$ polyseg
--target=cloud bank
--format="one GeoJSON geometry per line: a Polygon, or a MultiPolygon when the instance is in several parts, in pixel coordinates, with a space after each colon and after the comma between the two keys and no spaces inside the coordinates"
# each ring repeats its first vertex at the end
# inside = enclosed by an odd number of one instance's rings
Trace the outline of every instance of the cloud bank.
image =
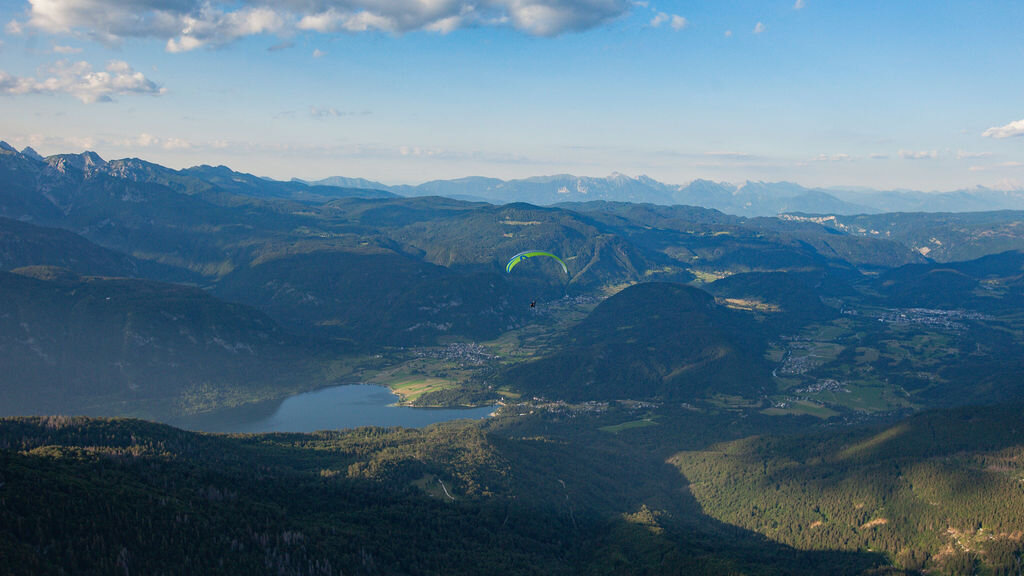
{"type": "Polygon", "coordinates": [[[1002,139],[1014,137],[1024,136],[1024,119],[1004,125],[1005,126],[992,127],[984,131],[982,136],[998,139],[1002,139]]]}
{"type": "Polygon", "coordinates": [[[423,30],[445,33],[461,28],[485,26],[510,26],[528,35],[551,36],[594,28],[626,13],[630,7],[628,0],[241,0],[230,2],[219,0],[129,0],[117,3],[100,0],[31,0],[26,25],[45,32],[84,34],[105,43],[116,43],[126,38],[154,38],[165,42],[169,52],[189,51],[204,46],[222,45],[243,37],[262,34],[285,36],[303,31],[326,33],[376,31],[399,33],[423,30]]]}
{"type": "Polygon", "coordinates": [[[60,61],[43,71],[42,77],[16,77],[0,71],[0,93],[12,95],[31,94],[69,94],[85,103],[104,102],[112,101],[114,95],[137,94],[162,95],[166,90],[139,72],[134,71],[126,62],[114,60],[109,62],[104,71],[94,71],[89,63],[84,61],[76,62],[60,61]]]}

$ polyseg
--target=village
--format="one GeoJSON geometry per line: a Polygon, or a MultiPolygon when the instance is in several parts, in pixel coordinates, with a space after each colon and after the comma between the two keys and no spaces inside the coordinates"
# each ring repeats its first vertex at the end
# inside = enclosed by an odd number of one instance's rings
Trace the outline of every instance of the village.
{"type": "Polygon", "coordinates": [[[985,316],[979,313],[960,309],[952,310],[917,308],[910,308],[906,309],[892,309],[882,312],[877,318],[879,322],[900,325],[916,325],[958,331],[966,330],[967,326],[961,321],[967,321],[985,320],[985,316]]]}
{"type": "Polygon", "coordinates": [[[460,342],[449,344],[441,348],[420,348],[413,351],[414,356],[421,358],[430,358],[455,363],[461,367],[470,366],[481,366],[499,357],[490,353],[486,347],[475,343],[460,342]]]}
{"type": "Polygon", "coordinates": [[[774,377],[800,375],[804,374],[822,364],[822,360],[810,353],[804,354],[794,354],[793,350],[812,350],[816,347],[814,342],[794,340],[789,344],[779,367],[774,370],[772,374],[774,377]]]}

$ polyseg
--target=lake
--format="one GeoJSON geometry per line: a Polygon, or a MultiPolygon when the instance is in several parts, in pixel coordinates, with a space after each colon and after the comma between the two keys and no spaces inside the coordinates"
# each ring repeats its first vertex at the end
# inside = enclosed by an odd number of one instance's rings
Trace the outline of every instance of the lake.
{"type": "Polygon", "coordinates": [[[401,399],[384,386],[355,384],[331,387],[296,395],[280,401],[242,407],[178,420],[172,424],[189,430],[228,433],[304,432],[352,428],[362,426],[397,426],[417,428],[440,422],[458,419],[481,419],[492,413],[497,407],[461,408],[417,408],[393,405],[401,399]]]}

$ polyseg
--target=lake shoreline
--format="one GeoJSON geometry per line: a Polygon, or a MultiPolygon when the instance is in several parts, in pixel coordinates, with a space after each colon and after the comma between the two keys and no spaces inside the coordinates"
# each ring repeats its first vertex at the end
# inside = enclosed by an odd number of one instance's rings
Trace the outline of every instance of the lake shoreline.
{"type": "Polygon", "coordinates": [[[256,433],[289,432],[305,433],[323,430],[342,430],[365,426],[418,428],[435,423],[459,419],[480,419],[493,416],[501,406],[495,405],[460,407],[443,406],[431,407],[410,405],[390,387],[377,384],[352,383],[331,385],[283,398],[264,401],[199,415],[169,419],[165,423],[188,430],[212,433],[256,433]]]}

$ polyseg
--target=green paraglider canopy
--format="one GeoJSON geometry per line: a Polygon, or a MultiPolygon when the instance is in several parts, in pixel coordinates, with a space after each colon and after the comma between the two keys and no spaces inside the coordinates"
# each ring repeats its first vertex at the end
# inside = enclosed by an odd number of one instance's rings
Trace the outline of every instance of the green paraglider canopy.
{"type": "Polygon", "coordinates": [[[561,266],[566,275],[568,276],[568,272],[567,267],[561,258],[551,253],[542,251],[535,251],[531,250],[518,253],[510,259],[506,265],[506,272],[510,272],[519,262],[527,258],[539,256],[545,256],[555,259],[561,266]]]}

